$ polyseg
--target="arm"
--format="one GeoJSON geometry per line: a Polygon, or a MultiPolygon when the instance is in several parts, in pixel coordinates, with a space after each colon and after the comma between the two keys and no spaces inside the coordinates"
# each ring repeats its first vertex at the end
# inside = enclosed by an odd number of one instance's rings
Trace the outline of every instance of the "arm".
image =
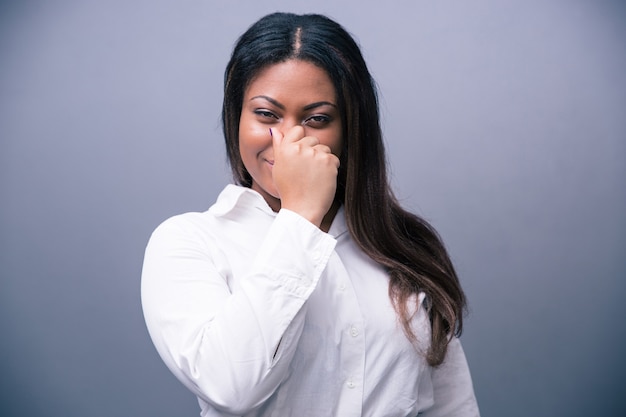
{"type": "MultiPolygon", "coordinates": [[[[195,231],[195,226],[182,218],[176,218],[161,225],[153,234],[146,250],[142,280],[142,300],[146,322],[156,347],[168,367],[190,390],[217,409],[236,414],[242,414],[260,404],[272,394],[284,378],[293,355],[302,329],[306,312],[306,300],[314,289],[335,245],[335,240],[301,217],[287,210],[281,210],[274,221],[247,275],[241,278],[238,286],[231,292],[224,275],[228,272],[219,270],[211,256],[210,243],[195,231]]],[[[214,250],[220,242],[213,242],[214,250]]]]}

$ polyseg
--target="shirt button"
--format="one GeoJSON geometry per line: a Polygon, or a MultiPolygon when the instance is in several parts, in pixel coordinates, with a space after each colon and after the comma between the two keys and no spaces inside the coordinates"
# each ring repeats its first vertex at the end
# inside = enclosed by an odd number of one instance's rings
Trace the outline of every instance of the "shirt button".
{"type": "Polygon", "coordinates": [[[346,288],[345,284],[341,283],[343,284],[340,284],[338,288],[340,291],[344,291],[346,288]]]}
{"type": "Polygon", "coordinates": [[[352,380],[348,380],[347,384],[348,388],[353,389],[355,386],[354,382],[352,380]]]}
{"type": "Polygon", "coordinates": [[[355,337],[359,335],[359,332],[357,328],[353,326],[352,328],[351,326],[350,332],[351,336],[355,337]]]}

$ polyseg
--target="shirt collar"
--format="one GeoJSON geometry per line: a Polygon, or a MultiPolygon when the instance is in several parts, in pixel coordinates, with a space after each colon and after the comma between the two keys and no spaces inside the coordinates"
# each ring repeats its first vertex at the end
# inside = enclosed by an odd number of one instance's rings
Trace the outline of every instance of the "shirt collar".
{"type": "Polygon", "coordinates": [[[229,183],[219,195],[215,204],[209,208],[209,212],[218,217],[226,216],[235,208],[239,206],[245,206],[257,208],[266,213],[275,216],[275,213],[259,193],[249,188],[229,183]]]}
{"type": "MultiPolygon", "coordinates": [[[[232,184],[228,184],[219,195],[215,204],[208,211],[217,217],[222,217],[228,215],[234,208],[244,206],[253,207],[262,211],[271,216],[277,215],[271,208],[260,194],[250,188],[232,184]]],[[[340,206],[327,233],[336,238],[348,231],[347,228],[344,207],[340,206]]]]}
{"type": "Polygon", "coordinates": [[[338,210],[329,229],[328,234],[332,236],[336,239],[341,235],[347,232],[347,226],[345,217],[345,213],[343,205],[338,208],[338,210]]]}

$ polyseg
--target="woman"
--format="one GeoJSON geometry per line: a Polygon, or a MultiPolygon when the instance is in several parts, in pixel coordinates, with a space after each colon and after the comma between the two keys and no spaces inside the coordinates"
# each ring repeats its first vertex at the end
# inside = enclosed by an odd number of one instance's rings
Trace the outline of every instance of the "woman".
{"type": "Polygon", "coordinates": [[[240,37],[226,70],[222,119],[227,151],[236,184],[228,185],[208,212],[185,214],[169,219],[156,229],[147,247],[142,278],[142,302],[149,332],[165,364],[198,397],[203,416],[414,416],[421,413],[433,416],[478,416],[469,370],[459,341],[465,297],[445,249],[434,230],[425,221],[401,209],[388,186],[375,86],[356,43],[342,27],[324,16],[275,13],[259,20],[240,37]]]}

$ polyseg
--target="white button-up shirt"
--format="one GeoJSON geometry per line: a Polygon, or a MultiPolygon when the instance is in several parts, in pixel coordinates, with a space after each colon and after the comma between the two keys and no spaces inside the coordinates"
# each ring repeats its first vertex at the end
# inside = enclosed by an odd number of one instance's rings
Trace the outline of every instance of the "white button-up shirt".
{"type": "Polygon", "coordinates": [[[403,333],[388,295],[388,274],[358,248],[347,231],[343,209],[339,210],[327,234],[300,216],[284,209],[274,213],[259,193],[247,188],[228,185],[210,209],[203,213],[189,213],[171,218],[155,229],[146,250],[142,279],[142,301],[147,327],[157,350],[167,366],[181,382],[197,395],[203,417],[230,416],[370,416],[475,416],[479,414],[465,357],[458,338],[451,342],[445,362],[437,368],[428,367],[423,355],[430,341],[430,325],[420,294],[412,325],[421,344],[416,349],[403,333]]]}

